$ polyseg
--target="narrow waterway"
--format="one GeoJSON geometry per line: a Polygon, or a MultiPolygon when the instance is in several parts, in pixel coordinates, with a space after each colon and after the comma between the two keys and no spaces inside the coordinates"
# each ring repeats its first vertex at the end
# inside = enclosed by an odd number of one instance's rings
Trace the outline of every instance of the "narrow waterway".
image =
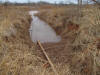
{"type": "Polygon", "coordinates": [[[31,38],[33,42],[37,42],[38,40],[42,43],[56,43],[61,41],[61,37],[56,34],[56,33],[48,24],[41,20],[36,16],[34,15],[39,12],[37,11],[30,11],[29,14],[31,15],[32,19],[31,25],[30,30],[29,28],[31,38]]]}

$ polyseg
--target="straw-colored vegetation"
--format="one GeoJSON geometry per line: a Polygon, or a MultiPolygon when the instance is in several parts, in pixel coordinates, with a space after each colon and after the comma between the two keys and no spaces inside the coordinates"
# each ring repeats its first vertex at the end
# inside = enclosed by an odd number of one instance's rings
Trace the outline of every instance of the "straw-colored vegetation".
{"type": "MultiPolygon", "coordinates": [[[[41,19],[45,21],[54,28],[57,33],[63,35],[61,36],[65,39],[69,37],[71,42],[70,44],[72,52],[72,58],[70,60],[70,67],[71,73],[76,73],[76,75],[99,75],[100,73],[100,42],[100,11],[99,6],[95,5],[91,5],[87,6],[83,6],[81,9],[81,14],[80,16],[77,7],[73,6],[67,7],[59,7],[55,9],[55,8],[49,11],[41,11],[41,13],[37,14],[41,19]]],[[[67,43],[65,49],[67,53],[67,48],[68,50],[67,45],[68,47],[67,43]]],[[[64,59],[65,60],[68,58],[64,59]]],[[[68,41],[67,39],[66,41],[68,41]]]]}
{"type": "Polygon", "coordinates": [[[18,74],[23,75],[31,75],[27,73],[32,73],[34,71],[32,71],[34,69],[36,64],[40,65],[39,64],[39,61],[37,57],[33,54],[33,52],[35,48],[34,44],[31,42],[28,29],[29,29],[30,25],[31,18],[28,14],[27,7],[25,8],[26,7],[21,8],[23,7],[6,7],[8,8],[4,7],[5,8],[1,7],[0,12],[0,75],[20,75],[18,74]],[[28,71],[31,71],[31,72],[28,71]]]}
{"type": "MultiPolygon", "coordinates": [[[[47,7],[43,6],[43,7],[40,13],[36,15],[38,16],[52,26],[52,28],[54,28],[57,33],[61,35],[66,43],[64,43],[65,46],[63,50],[58,52],[52,52],[58,50],[52,50],[51,48],[52,53],[48,51],[47,53],[53,63],[53,64],[59,75],[99,75],[100,73],[100,9],[98,9],[98,6],[94,6],[90,5],[91,6],[86,6],[82,7],[82,13],[79,17],[78,13],[79,14],[78,10],[76,6],[67,6],[57,7],[51,8],[47,10],[47,7]],[[56,59],[57,56],[62,58],[56,59]]],[[[43,55],[41,51],[39,52],[36,44],[32,43],[31,39],[30,41],[29,30],[31,19],[31,18],[28,14],[29,9],[30,10],[33,10],[34,8],[26,6],[15,6],[11,7],[11,6],[6,7],[0,6],[0,75],[55,75],[55,74],[50,66],[47,65],[49,65],[46,60],[41,57],[44,57],[39,55],[43,55]]],[[[58,45],[57,43],[57,47],[61,47],[58,45]]]]}

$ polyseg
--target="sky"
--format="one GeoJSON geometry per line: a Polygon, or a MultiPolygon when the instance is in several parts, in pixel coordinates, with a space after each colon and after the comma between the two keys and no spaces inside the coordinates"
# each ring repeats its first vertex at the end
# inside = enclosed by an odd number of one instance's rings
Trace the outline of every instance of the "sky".
{"type": "MultiPolygon", "coordinates": [[[[65,3],[69,2],[73,2],[76,3],[78,1],[76,0],[8,0],[11,2],[16,2],[25,3],[29,1],[32,2],[44,1],[52,3],[56,3],[55,2],[57,3],[62,2],[67,2],[65,3]]],[[[4,1],[6,0],[2,0],[4,1]]]]}

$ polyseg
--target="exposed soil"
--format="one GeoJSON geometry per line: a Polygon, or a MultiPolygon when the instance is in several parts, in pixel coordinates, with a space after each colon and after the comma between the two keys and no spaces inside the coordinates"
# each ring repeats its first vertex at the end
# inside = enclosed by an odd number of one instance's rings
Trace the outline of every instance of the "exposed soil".
{"type": "MultiPolygon", "coordinates": [[[[68,59],[68,54],[70,54],[69,51],[70,51],[69,47],[68,49],[66,48],[65,50],[65,46],[68,47],[70,46],[66,45],[67,43],[67,41],[62,41],[58,43],[48,43],[42,44],[44,48],[48,55],[54,63],[62,63],[66,62],[68,59]],[[65,59],[66,59],[66,60],[65,61],[65,59]],[[62,61],[63,61],[64,62],[62,62],[62,61]]],[[[40,57],[45,55],[41,52],[42,51],[41,50],[39,46],[37,50],[42,53],[40,53],[40,57]]],[[[43,58],[44,58],[44,57],[43,56],[43,58]]]]}

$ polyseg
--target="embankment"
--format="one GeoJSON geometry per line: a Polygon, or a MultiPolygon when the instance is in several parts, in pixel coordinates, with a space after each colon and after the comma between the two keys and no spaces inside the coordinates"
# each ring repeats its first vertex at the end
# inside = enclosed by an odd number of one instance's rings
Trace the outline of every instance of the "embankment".
{"type": "Polygon", "coordinates": [[[29,75],[33,72],[28,72],[32,70],[29,69],[32,69],[36,64],[37,66],[39,62],[37,57],[34,54],[35,47],[34,42],[33,44],[30,38],[29,31],[29,29],[31,20],[31,16],[29,16],[29,14],[27,10],[28,7],[6,7],[8,8],[4,7],[4,8],[2,7],[0,11],[0,75],[9,75],[7,74],[14,75],[19,75],[17,74],[24,75],[29,75]]]}
{"type": "MultiPolygon", "coordinates": [[[[81,11],[81,13],[80,15],[77,9],[79,8],[77,8],[73,5],[74,6],[68,6],[57,8],[51,9],[47,11],[42,11],[38,14],[36,15],[38,16],[43,20],[53,27],[57,33],[64,37],[65,41],[68,41],[72,43],[68,46],[68,42],[66,45],[64,49],[65,49],[65,52],[62,53],[62,55],[67,54],[67,52],[70,55],[69,60],[67,63],[69,63],[70,69],[71,72],[75,75],[89,75],[94,74],[92,75],[99,74],[100,74],[99,67],[100,69],[100,63],[98,63],[100,59],[97,58],[100,58],[100,50],[99,46],[100,38],[100,17],[100,8],[99,10],[98,6],[93,5],[83,6],[80,11],[81,11]],[[69,51],[68,47],[71,47],[70,51],[72,51],[69,53],[67,51],[68,49],[69,51]],[[68,38],[69,36],[71,40],[68,40],[68,38]]],[[[65,59],[63,59],[63,61],[67,59],[69,59],[67,58],[65,59]]],[[[49,51],[48,55],[50,53],[49,51]]],[[[58,53],[54,54],[57,55],[57,54],[58,53]]],[[[59,53],[61,54],[61,52],[59,53]]]]}

